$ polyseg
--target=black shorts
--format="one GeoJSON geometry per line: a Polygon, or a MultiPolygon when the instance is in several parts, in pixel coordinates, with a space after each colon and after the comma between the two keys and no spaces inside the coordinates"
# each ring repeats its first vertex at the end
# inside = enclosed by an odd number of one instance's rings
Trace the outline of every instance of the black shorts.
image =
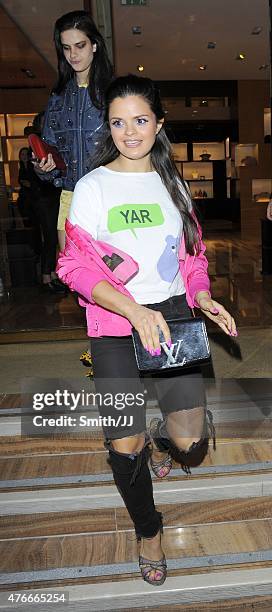
{"type": "MultiPolygon", "coordinates": [[[[98,403],[100,414],[103,419],[103,425],[104,433],[107,439],[116,439],[134,435],[145,431],[146,425],[145,408],[148,388],[153,387],[155,391],[162,414],[164,418],[170,413],[206,405],[205,390],[200,368],[196,367],[149,375],[140,375],[136,362],[133,344],[131,336],[107,336],[98,338],[92,338],[91,345],[96,392],[101,401],[98,403]]],[[[161,303],[146,305],[152,309],[161,311],[165,319],[181,318],[188,318],[192,316],[184,294],[179,296],[175,296],[161,303]]]]}

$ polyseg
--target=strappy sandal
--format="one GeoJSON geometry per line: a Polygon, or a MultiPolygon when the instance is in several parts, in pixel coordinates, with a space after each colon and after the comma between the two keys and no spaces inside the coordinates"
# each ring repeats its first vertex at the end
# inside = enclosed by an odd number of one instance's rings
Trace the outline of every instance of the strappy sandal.
{"type": "Polygon", "coordinates": [[[143,580],[150,584],[154,586],[158,586],[162,585],[165,581],[167,576],[167,563],[164,554],[161,560],[155,561],[144,558],[140,554],[139,559],[139,566],[143,580]],[[160,571],[162,574],[161,578],[158,581],[156,578],[150,579],[149,574],[153,571],[160,571]]]}
{"type": "MultiPolygon", "coordinates": [[[[165,478],[170,472],[172,468],[172,459],[169,452],[167,452],[167,456],[157,463],[152,458],[152,453],[150,459],[150,465],[153,472],[158,478],[165,478]],[[164,473],[161,473],[161,470],[164,470],[164,473]]],[[[152,441],[155,447],[161,452],[157,445],[156,440],[156,435],[160,421],[161,420],[157,418],[153,418],[150,423],[149,429],[149,433],[152,441]]]]}

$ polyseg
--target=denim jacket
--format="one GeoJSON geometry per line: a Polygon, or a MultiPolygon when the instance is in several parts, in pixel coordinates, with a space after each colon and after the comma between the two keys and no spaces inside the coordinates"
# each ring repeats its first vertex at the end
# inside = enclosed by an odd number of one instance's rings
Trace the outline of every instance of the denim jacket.
{"type": "Polygon", "coordinates": [[[65,176],[61,176],[60,171],[56,169],[49,173],[45,174],[40,177],[44,180],[54,181],[55,187],[61,187],[66,190],[73,191],[76,183],[81,177],[90,171],[90,162],[93,153],[104,122],[103,117],[103,113],[95,107],[90,99],[88,88],[84,87],[78,87],[75,80],[71,79],[68,83],[64,91],[60,94],[52,94],[50,98],[46,111],[42,137],[47,143],[56,147],[67,165],[67,171],[65,176]]]}
{"type": "MultiPolygon", "coordinates": [[[[93,298],[92,291],[99,282],[105,280],[121,293],[133,299],[125,285],[118,277],[118,273],[111,271],[110,267],[98,253],[96,242],[89,233],[79,226],[71,224],[67,219],[66,224],[66,241],[64,251],[59,254],[56,271],[59,277],[73,291],[78,292],[80,305],[86,308],[86,315],[88,336],[92,337],[107,336],[123,336],[131,334],[131,324],[125,317],[110,311],[97,304],[93,298]]],[[[195,296],[198,291],[210,291],[210,284],[208,274],[208,263],[204,254],[205,246],[201,239],[201,229],[198,225],[200,244],[200,252],[196,255],[190,255],[186,253],[184,237],[181,242],[179,253],[179,265],[185,286],[187,302],[190,308],[199,306],[195,300],[195,296]]],[[[129,277],[131,269],[132,258],[122,251],[129,277]]],[[[138,266],[137,262],[133,262],[136,266],[135,272],[138,266]]]]}

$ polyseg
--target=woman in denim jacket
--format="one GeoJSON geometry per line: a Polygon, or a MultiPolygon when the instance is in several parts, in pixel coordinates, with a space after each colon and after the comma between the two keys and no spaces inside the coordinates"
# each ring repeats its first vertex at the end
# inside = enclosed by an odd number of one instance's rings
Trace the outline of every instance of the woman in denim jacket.
{"type": "Polygon", "coordinates": [[[42,136],[47,143],[56,147],[66,164],[67,168],[65,176],[61,176],[50,154],[39,163],[35,165],[40,177],[54,182],[56,187],[62,187],[58,225],[60,248],[64,249],[65,239],[65,221],[68,215],[73,192],[76,182],[90,170],[90,164],[103,124],[102,110],[104,92],[112,77],[112,68],[103,38],[99,32],[90,16],[84,11],[74,11],[60,17],[56,22],[54,32],[54,39],[58,61],[58,81],[51,95],[46,112],[42,136]]]}

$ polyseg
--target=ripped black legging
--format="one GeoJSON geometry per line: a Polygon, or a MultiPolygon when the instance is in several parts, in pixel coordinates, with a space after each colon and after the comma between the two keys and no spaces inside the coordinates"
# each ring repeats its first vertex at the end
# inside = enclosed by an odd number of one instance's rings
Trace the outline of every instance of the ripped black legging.
{"type": "MultiPolygon", "coordinates": [[[[92,353],[96,391],[101,396],[100,413],[104,418],[104,432],[114,479],[134,524],[136,533],[140,537],[153,537],[161,527],[161,515],[155,510],[152,482],[148,466],[148,440],[143,441],[142,450],[135,452],[118,452],[113,448],[112,441],[123,439],[125,443],[128,438],[141,436],[146,429],[144,380],[139,377],[131,337],[105,337],[92,339],[92,353]],[[109,395],[113,398],[113,402],[108,401],[109,395]],[[134,402],[130,401],[133,395],[134,402]]],[[[185,467],[200,462],[207,449],[206,407],[205,392],[200,370],[196,368],[185,371],[181,374],[176,371],[170,376],[156,377],[152,380],[164,420],[159,426],[157,434],[157,446],[162,450],[169,449],[172,455],[185,467]]],[[[184,296],[176,296],[162,303],[149,306],[161,311],[166,319],[191,316],[184,296]]]]}

